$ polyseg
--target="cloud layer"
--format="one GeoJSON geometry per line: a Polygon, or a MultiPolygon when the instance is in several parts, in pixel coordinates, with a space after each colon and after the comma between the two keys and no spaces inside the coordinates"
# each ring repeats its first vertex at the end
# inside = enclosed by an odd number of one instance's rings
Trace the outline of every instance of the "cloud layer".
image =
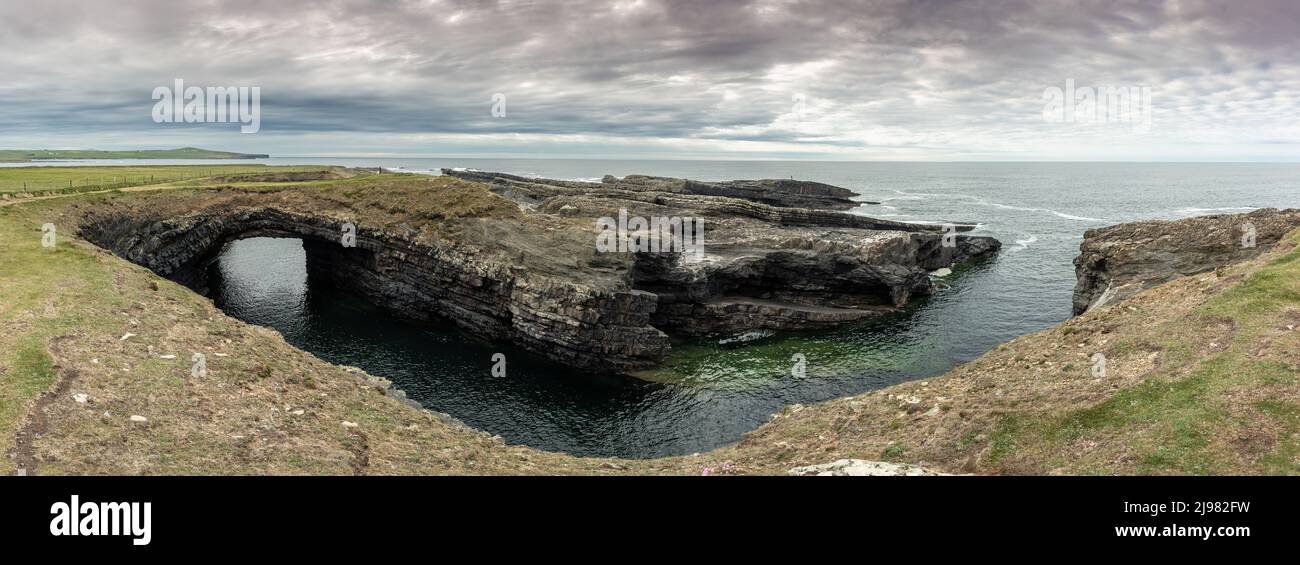
{"type": "Polygon", "coordinates": [[[198,145],[286,154],[468,154],[746,158],[941,159],[1300,159],[1300,4],[1288,0],[1223,2],[882,1],[840,2],[594,0],[587,2],[333,1],[69,2],[50,1],[0,4],[0,77],[0,146],[128,148],[198,145]],[[151,91],[177,78],[193,86],[261,86],[262,132],[241,136],[234,125],[153,124],[151,91]],[[1045,88],[1063,88],[1070,78],[1078,86],[1151,87],[1151,129],[1141,133],[1126,124],[1050,123],[1043,118],[1045,88]],[[506,116],[492,116],[492,95],[506,96],[506,116]]]}

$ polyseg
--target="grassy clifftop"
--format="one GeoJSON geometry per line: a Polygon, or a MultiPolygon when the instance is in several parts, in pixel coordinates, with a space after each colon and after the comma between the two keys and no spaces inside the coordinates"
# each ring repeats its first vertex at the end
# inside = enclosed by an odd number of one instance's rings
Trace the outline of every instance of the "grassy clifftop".
{"type": "Polygon", "coordinates": [[[192,180],[215,176],[229,176],[262,173],[315,172],[329,169],[322,166],[270,166],[258,164],[223,165],[172,165],[55,167],[39,166],[0,167],[0,196],[9,195],[52,194],[118,188],[192,180]]]}
{"type": "MultiPolygon", "coordinates": [[[[0,420],[0,472],[164,474],[439,474],[677,474],[784,473],[790,468],[848,458],[914,463],[946,472],[1057,474],[1300,474],[1300,232],[1290,233],[1267,254],[1212,273],[1174,280],[1113,305],[1098,308],[1057,327],[1014,340],[947,374],[817,405],[789,407],[736,445],[693,456],[638,461],[573,457],[510,445],[403,402],[369,374],[332,365],[290,346],[273,332],[230,319],[197,294],[60,231],[55,249],[41,247],[41,224],[69,225],[83,210],[138,196],[128,192],[72,195],[37,201],[0,202],[0,420]],[[191,354],[204,353],[210,370],[204,379],[190,376],[191,354]]],[[[364,195],[368,183],[435,183],[428,178],[387,176],[300,183],[298,189],[364,195]]],[[[203,182],[151,188],[202,196],[203,182]]],[[[248,189],[264,189],[265,179],[254,180],[248,189]]]]}

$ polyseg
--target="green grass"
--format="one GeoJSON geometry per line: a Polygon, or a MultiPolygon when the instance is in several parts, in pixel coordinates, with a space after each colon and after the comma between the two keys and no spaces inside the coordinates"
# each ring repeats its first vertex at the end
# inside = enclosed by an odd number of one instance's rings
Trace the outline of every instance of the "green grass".
{"type": "Polygon", "coordinates": [[[1049,459],[1057,470],[1072,474],[1112,472],[1116,459],[1128,460],[1128,472],[1151,474],[1232,474],[1237,473],[1300,474],[1300,406],[1288,399],[1300,381],[1300,368],[1288,354],[1295,346],[1295,332],[1281,333],[1277,328],[1285,326],[1284,311],[1300,308],[1300,248],[1275,260],[1181,319],[1165,324],[1160,333],[1166,337],[1155,344],[1165,353],[1166,364],[1135,386],[1123,389],[1099,404],[1058,414],[1027,413],[1004,416],[993,436],[989,461],[1049,459]],[[1209,354],[1198,350],[1209,338],[1199,333],[1212,324],[1230,322],[1235,330],[1226,350],[1209,354]],[[1074,458],[1056,457],[1064,446],[1082,444],[1101,446],[1074,458]],[[1243,409],[1242,399],[1264,396],[1243,409]]]}
{"type": "Polygon", "coordinates": [[[267,157],[263,154],[248,154],[209,150],[191,147],[177,149],[124,151],[78,150],[0,150],[0,162],[22,162],[45,159],[243,159],[267,157]]]}
{"type": "Polygon", "coordinates": [[[893,461],[905,455],[911,449],[907,446],[900,443],[896,443],[884,449],[881,454],[881,458],[887,461],[893,461]]]}
{"type": "Polygon", "coordinates": [[[0,193],[57,193],[78,192],[182,181],[207,177],[258,173],[313,171],[326,168],[318,166],[271,166],[256,164],[243,165],[175,165],[141,166],[0,167],[0,193]]]}
{"type": "MultiPolygon", "coordinates": [[[[79,328],[97,327],[111,321],[70,314],[74,309],[50,289],[57,287],[73,292],[72,304],[93,300],[100,301],[108,308],[120,306],[115,293],[109,292],[110,282],[94,260],[94,254],[83,247],[71,245],[61,233],[54,249],[42,248],[40,226],[29,222],[19,223],[12,220],[15,213],[12,207],[0,208],[0,255],[4,260],[0,275],[0,328],[27,328],[23,331],[7,331],[0,335],[0,430],[14,430],[20,425],[26,403],[51,387],[56,376],[46,347],[51,338],[79,328]]],[[[12,447],[13,437],[10,432],[0,435],[0,452],[12,447]]],[[[13,461],[6,458],[0,461],[0,470],[12,471],[13,461]]],[[[43,206],[47,202],[36,202],[32,206],[43,206]]]]}

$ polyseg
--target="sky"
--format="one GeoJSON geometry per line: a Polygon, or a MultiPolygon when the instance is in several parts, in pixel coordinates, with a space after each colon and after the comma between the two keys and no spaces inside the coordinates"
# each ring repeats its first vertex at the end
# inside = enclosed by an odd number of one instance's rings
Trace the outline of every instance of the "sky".
{"type": "Polygon", "coordinates": [[[1300,161],[1300,3],[1292,0],[1045,1],[706,1],[600,0],[565,2],[421,0],[417,1],[171,0],[88,2],[0,0],[0,149],[133,149],[190,146],[287,156],[455,156],[488,157],[963,161],[967,160],[1300,161]],[[258,87],[259,130],[248,134],[232,123],[176,123],[155,121],[156,88],[171,88],[178,78],[191,87],[258,87]],[[1101,95],[1089,106],[1087,91],[1113,87],[1132,94],[1127,105],[1101,95]],[[1101,106],[1105,121],[1088,120],[1101,106]]]}

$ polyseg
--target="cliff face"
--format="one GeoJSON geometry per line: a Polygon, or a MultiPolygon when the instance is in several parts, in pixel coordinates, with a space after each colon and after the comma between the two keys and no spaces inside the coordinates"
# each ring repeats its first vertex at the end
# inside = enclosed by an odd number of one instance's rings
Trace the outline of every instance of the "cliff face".
{"type": "Polygon", "coordinates": [[[1078,315],[1098,306],[1118,302],[1146,289],[1179,277],[1211,271],[1226,265],[1254,258],[1270,248],[1283,236],[1300,225],[1300,209],[1261,209],[1245,214],[1205,216],[1173,221],[1152,221],[1128,223],[1087,231],[1074,262],[1077,280],[1073,296],[1073,313],[1078,315]],[[1253,232],[1253,246],[1249,237],[1253,232]]]}
{"type": "MultiPolygon", "coordinates": [[[[478,338],[510,342],[539,355],[578,369],[629,372],[658,364],[670,349],[669,335],[725,335],[759,329],[782,330],[823,328],[876,316],[933,291],[928,271],[989,255],[1001,245],[990,237],[947,236],[937,227],[886,222],[829,210],[781,207],[723,196],[565,183],[550,185],[531,178],[523,189],[514,177],[487,185],[446,178],[391,176],[320,185],[251,190],[227,186],[200,192],[136,196],[85,212],[78,231],[84,238],[171,279],[203,290],[205,269],[229,240],[257,236],[302,237],[311,271],[407,318],[444,318],[478,338]],[[621,216],[685,218],[702,222],[700,253],[607,252],[598,248],[598,218],[621,216]],[[349,224],[355,227],[355,246],[340,244],[349,224]]],[[[781,182],[795,196],[837,197],[837,191],[781,182]]]]}
{"type": "Polygon", "coordinates": [[[157,273],[203,291],[206,268],[228,240],[257,236],[302,238],[308,254],[308,266],[313,276],[330,280],[403,317],[415,319],[444,318],[465,332],[486,340],[507,341],[545,357],[579,369],[629,371],[657,363],[669,349],[668,336],[648,324],[657,302],[652,294],[632,289],[534,276],[507,259],[441,239],[429,239],[380,227],[358,227],[355,248],[340,245],[345,219],[295,210],[281,202],[242,202],[237,206],[216,206],[177,216],[130,213],[100,217],[82,226],[81,236],[157,273]]]}

